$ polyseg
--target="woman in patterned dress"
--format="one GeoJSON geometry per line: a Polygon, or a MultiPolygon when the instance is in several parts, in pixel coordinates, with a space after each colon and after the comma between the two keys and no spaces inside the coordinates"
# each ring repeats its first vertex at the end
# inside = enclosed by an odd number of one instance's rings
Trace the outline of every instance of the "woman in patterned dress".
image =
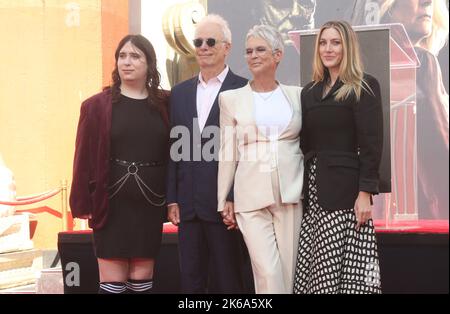
{"type": "Polygon", "coordinates": [[[372,195],[378,194],[379,166],[382,152],[383,130],[382,108],[379,84],[375,78],[363,72],[356,34],[347,22],[339,21],[332,21],[324,24],[320,30],[316,40],[313,67],[313,80],[303,88],[301,96],[302,114],[301,148],[305,156],[304,207],[305,213],[302,221],[293,293],[381,293],[381,288],[376,238],[372,218],[372,195]]]}

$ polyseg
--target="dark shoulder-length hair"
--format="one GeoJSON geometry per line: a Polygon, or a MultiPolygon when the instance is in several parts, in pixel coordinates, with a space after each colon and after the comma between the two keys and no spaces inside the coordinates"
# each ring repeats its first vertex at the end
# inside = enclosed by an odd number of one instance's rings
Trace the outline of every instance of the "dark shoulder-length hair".
{"type": "Polygon", "coordinates": [[[129,42],[143,52],[147,62],[148,68],[146,82],[146,88],[148,92],[148,104],[149,106],[158,110],[167,126],[169,124],[168,113],[168,91],[163,90],[160,85],[161,76],[157,69],[157,65],[156,54],[153,46],[148,39],[141,35],[135,35],[131,34],[124,37],[119,43],[115,52],[115,67],[112,73],[112,85],[110,86],[112,97],[112,104],[116,103],[120,100],[121,94],[120,86],[121,82],[118,69],[118,60],[120,52],[124,45],[129,42]]]}

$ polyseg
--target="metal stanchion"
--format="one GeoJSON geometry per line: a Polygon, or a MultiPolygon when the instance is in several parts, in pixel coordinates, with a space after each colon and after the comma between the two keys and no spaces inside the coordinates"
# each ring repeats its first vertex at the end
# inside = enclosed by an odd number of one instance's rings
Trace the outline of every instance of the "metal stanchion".
{"type": "Polygon", "coordinates": [[[61,200],[62,220],[62,231],[67,231],[68,229],[68,219],[67,200],[67,179],[66,181],[65,179],[61,181],[61,200]]]}

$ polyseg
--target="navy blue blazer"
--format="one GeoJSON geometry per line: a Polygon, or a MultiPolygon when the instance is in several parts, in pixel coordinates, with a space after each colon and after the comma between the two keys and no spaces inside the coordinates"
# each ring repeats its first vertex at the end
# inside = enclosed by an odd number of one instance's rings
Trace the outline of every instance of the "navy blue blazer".
{"type": "MultiPolygon", "coordinates": [[[[173,160],[174,149],[170,150],[172,155],[169,159],[167,185],[167,204],[178,203],[180,210],[180,221],[192,220],[196,216],[202,220],[221,223],[222,219],[217,210],[217,189],[218,159],[220,136],[218,132],[208,134],[208,126],[219,126],[219,113],[218,96],[215,100],[201,135],[197,120],[197,109],[196,104],[198,76],[174,86],[170,98],[170,123],[172,128],[171,137],[171,147],[179,147],[176,151],[176,157],[189,156],[181,160],[173,160]],[[189,147],[183,146],[178,146],[181,136],[178,131],[182,129],[189,131],[189,147]],[[201,152],[206,149],[214,155],[214,160],[206,160],[201,152]]],[[[219,92],[242,87],[246,85],[248,80],[236,75],[230,69],[219,92]]],[[[230,193],[229,200],[234,199],[230,193]]]]}

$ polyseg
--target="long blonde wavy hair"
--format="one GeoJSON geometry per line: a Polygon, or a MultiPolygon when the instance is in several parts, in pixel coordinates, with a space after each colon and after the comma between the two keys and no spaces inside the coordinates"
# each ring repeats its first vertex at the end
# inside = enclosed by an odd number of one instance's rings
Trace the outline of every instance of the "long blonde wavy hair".
{"type": "Polygon", "coordinates": [[[356,100],[359,101],[362,89],[372,92],[369,86],[364,80],[363,64],[362,64],[357,36],[350,24],[344,21],[329,21],[322,26],[316,38],[313,65],[313,77],[314,85],[326,79],[326,69],[321,60],[319,50],[320,41],[323,31],[330,28],[335,29],[340,35],[343,47],[343,57],[340,65],[339,74],[339,78],[343,85],[334,95],[337,101],[341,101],[346,99],[353,94],[356,96],[356,100]]]}
{"type": "MultiPolygon", "coordinates": [[[[428,50],[436,56],[443,47],[444,47],[448,40],[449,30],[449,12],[445,0],[434,0],[432,4],[433,6],[432,30],[430,35],[419,42],[418,46],[428,50]]],[[[397,0],[380,0],[380,15],[381,21],[387,23],[397,22],[399,21],[392,20],[390,16],[390,11],[395,4],[397,0]]]]}

